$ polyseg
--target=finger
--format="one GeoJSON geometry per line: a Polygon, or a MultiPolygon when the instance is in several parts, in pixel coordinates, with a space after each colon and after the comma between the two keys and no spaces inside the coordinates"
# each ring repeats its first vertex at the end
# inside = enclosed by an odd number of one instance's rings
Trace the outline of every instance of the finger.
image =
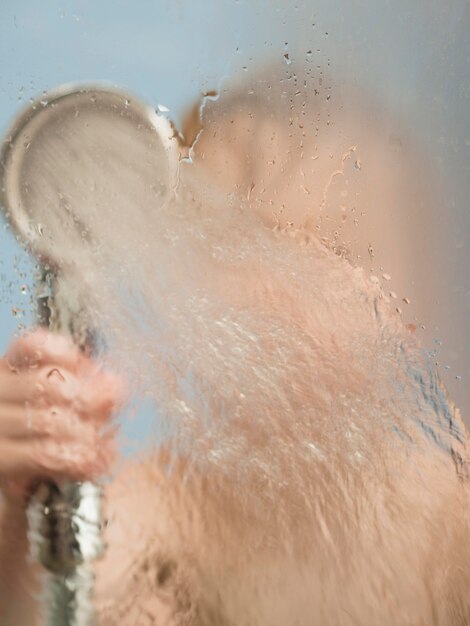
{"type": "Polygon", "coordinates": [[[86,374],[82,373],[75,375],[66,369],[48,366],[40,368],[35,376],[35,390],[31,397],[31,401],[42,407],[54,405],[67,406],[85,418],[101,421],[109,419],[124,404],[125,396],[125,386],[123,379],[112,373],[95,366],[89,370],[86,374]]]}
{"type": "MultiPolygon", "coordinates": [[[[81,391],[81,383],[77,377],[68,370],[51,365],[24,372],[12,371],[0,375],[0,415],[6,419],[13,409],[15,413],[32,409],[46,408],[52,405],[60,405],[73,407],[81,391]]],[[[0,418],[0,433],[3,431],[0,418]]]]}
{"type": "Polygon", "coordinates": [[[64,402],[69,402],[74,399],[79,391],[79,385],[77,377],[66,367],[55,364],[49,364],[30,369],[23,370],[17,369],[12,369],[6,366],[0,375],[0,397],[2,402],[19,404],[42,399],[53,403],[64,402]]]}
{"type": "Polygon", "coordinates": [[[0,440],[30,438],[34,436],[41,436],[41,433],[36,431],[39,421],[36,415],[33,419],[34,408],[27,406],[22,406],[17,404],[0,403],[0,440]]]}
{"type": "Polygon", "coordinates": [[[68,405],[73,407],[78,397],[82,392],[83,382],[71,371],[64,367],[49,363],[38,368],[31,377],[31,392],[30,399],[35,402],[40,406],[59,405],[68,405]]]}
{"type": "Polygon", "coordinates": [[[46,472],[48,476],[56,479],[65,477],[80,480],[92,479],[106,472],[115,456],[114,440],[110,437],[99,436],[96,432],[94,437],[84,441],[65,442],[53,439],[37,440],[36,444],[35,457],[39,473],[46,472]]]}
{"type": "Polygon", "coordinates": [[[58,481],[66,479],[81,480],[93,479],[107,471],[114,455],[114,450],[111,442],[104,439],[92,446],[80,442],[66,443],[47,439],[30,441],[22,440],[0,443],[0,477],[5,481],[29,481],[47,479],[58,481]]]}
{"type": "Polygon", "coordinates": [[[80,441],[90,446],[95,442],[100,426],[96,421],[90,420],[86,421],[77,413],[70,408],[56,405],[40,409],[32,407],[4,406],[0,407],[0,439],[5,440],[45,438],[52,438],[63,441],[80,441]]]}
{"type": "Polygon", "coordinates": [[[24,334],[11,345],[6,354],[7,361],[11,368],[16,369],[34,368],[44,364],[50,363],[61,366],[73,371],[86,360],[70,337],[63,335],[50,333],[42,329],[38,329],[24,334]]]}

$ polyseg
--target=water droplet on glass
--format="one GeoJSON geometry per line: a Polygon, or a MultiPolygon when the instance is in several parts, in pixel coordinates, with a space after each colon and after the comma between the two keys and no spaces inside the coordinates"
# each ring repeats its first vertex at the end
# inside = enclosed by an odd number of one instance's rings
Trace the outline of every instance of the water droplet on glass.
{"type": "Polygon", "coordinates": [[[44,298],[49,297],[53,294],[50,287],[47,283],[43,282],[41,283],[40,283],[37,289],[36,296],[38,298],[44,298]]]}
{"type": "Polygon", "coordinates": [[[48,372],[47,377],[49,379],[58,382],[64,382],[65,380],[64,376],[61,373],[59,369],[55,368],[53,368],[48,372]]]}
{"type": "Polygon", "coordinates": [[[285,61],[287,65],[289,65],[293,62],[292,61],[290,58],[288,53],[284,53],[283,56],[285,61]]]}

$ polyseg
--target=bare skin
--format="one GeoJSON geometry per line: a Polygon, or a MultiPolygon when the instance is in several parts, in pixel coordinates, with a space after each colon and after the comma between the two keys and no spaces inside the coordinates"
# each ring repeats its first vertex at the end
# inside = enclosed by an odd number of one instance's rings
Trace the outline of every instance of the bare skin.
{"type": "MultiPolygon", "coordinates": [[[[326,166],[303,176],[308,193],[285,182],[269,187],[268,180],[280,181],[273,159],[264,157],[272,148],[273,126],[268,122],[253,148],[240,143],[251,117],[220,116],[216,134],[207,134],[195,148],[204,174],[217,172],[216,181],[223,191],[239,193],[238,204],[255,213],[270,228],[279,224],[282,232],[273,233],[269,244],[282,246],[302,264],[313,262],[311,280],[316,290],[315,306],[306,306],[294,277],[280,275],[261,254],[258,266],[241,267],[242,282],[225,273],[217,287],[227,302],[257,311],[260,320],[271,315],[299,331],[299,341],[282,345],[283,335],[260,335],[261,355],[248,344],[245,359],[261,370],[269,362],[275,386],[228,422],[218,435],[225,445],[226,464],[202,465],[204,471],[187,471],[189,461],[182,456],[175,461],[164,448],[146,461],[125,465],[107,490],[107,554],[97,565],[96,603],[100,626],[122,625],[267,626],[377,626],[463,626],[470,623],[468,529],[467,434],[458,414],[420,350],[417,341],[376,284],[333,251],[324,249],[308,229],[308,198],[314,194],[318,205],[331,172],[326,166]],[[242,169],[246,158],[263,151],[263,160],[253,178],[242,169]],[[285,421],[282,402],[294,407],[295,420],[285,421]],[[315,357],[305,361],[305,344],[313,345],[315,357]],[[280,375],[277,361],[285,357],[280,375]],[[293,237],[291,223],[300,228],[293,237]]],[[[15,343],[0,368],[0,471],[4,492],[2,550],[15,569],[2,568],[4,624],[24,626],[40,621],[40,608],[30,598],[38,583],[38,569],[26,561],[24,502],[27,485],[41,477],[93,478],[110,468],[113,440],[103,430],[121,401],[120,385],[63,339],[40,334],[15,343]],[[57,367],[65,381],[51,374],[57,367]],[[50,418],[58,406],[57,420],[50,418]]],[[[196,458],[206,461],[221,452],[208,435],[194,443],[196,458]]],[[[278,144],[273,156],[285,154],[299,138],[276,133],[278,144]]],[[[312,145],[304,152],[311,162],[315,152],[312,145]]],[[[381,169],[372,158],[370,168],[381,169]]],[[[341,163],[342,147],[335,154],[341,163]]]]}

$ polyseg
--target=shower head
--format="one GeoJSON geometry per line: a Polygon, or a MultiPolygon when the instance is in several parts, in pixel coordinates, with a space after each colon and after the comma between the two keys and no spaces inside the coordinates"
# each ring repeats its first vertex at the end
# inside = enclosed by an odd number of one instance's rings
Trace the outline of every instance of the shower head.
{"type": "Polygon", "coordinates": [[[164,201],[175,183],[179,158],[178,138],[169,120],[128,93],[112,88],[94,85],[71,85],[53,90],[34,103],[18,117],[6,135],[0,157],[0,202],[16,233],[39,259],[55,267],[67,264],[74,238],[93,240],[95,220],[123,220],[123,212],[138,213],[139,207],[150,205],[145,199],[164,201]]]}

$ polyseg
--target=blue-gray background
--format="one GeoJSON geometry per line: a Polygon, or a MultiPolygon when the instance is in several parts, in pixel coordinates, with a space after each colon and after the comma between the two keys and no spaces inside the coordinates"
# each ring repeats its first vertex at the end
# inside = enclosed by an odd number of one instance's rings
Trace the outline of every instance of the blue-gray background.
{"type": "MultiPolygon", "coordinates": [[[[217,88],[222,80],[245,66],[251,71],[264,60],[283,54],[286,41],[293,56],[298,45],[320,48],[336,77],[347,76],[349,81],[373,92],[412,127],[435,159],[444,182],[445,204],[442,209],[450,229],[439,253],[447,255],[451,262],[454,300],[441,302],[449,328],[458,328],[460,340],[457,345],[446,345],[444,329],[435,328],[436,338],[444,338],[439,359],[456,365],[442,374],[465,413],[470,406],[466,391],[470,373],[470,329],[466,319],[470,304],[470,213],[468,209],[470,178],[470,7],[468,0],[308,0],[130,0],[1,0],[0,15],[0,131],[4,133],[12,119],[29,99],[52,87],[66,82],[105,80],[134,92],[153,105],[164,103],[177,123],[183,111],[203,90],[217,88]]],[[[30,322],[30,293],[23,285],[31,285],[31,264],[6,227],[0,230],[0,349],[4,351],[13,333],[30,322]]],[[[147,420],[134,421],[127,431],[137,437],[141,436],[147,420]]]]}

